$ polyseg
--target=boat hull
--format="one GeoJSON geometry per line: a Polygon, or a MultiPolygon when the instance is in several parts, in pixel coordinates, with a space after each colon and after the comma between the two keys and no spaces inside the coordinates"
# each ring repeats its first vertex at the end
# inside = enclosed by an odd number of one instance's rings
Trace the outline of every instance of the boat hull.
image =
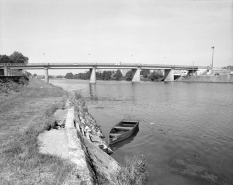
{"type": "Polygon", "coordinates": [[[128,138],[139,129],[139,122],[137,121],[133,121],[123,120],[120,122],[111,129],[109,136],[109,145],[113,145],[124,140],[128,138]],[[121,130],[127,130],[125,131],[120,133],[117,131],[121,130]],[[123,126],[126,125],[128,126],[123,126]],[[123,127],[118,127],[121,126],[123,127]]]}

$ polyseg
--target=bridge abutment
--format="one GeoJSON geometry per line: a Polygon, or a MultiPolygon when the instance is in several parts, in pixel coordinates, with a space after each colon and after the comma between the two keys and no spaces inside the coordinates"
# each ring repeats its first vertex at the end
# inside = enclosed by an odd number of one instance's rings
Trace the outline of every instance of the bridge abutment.
{"type": "Polygon", "coordinates": [[[90,77],[90,83],[96,83],[96,68],[94,67],[90,69],[91,76],[90,77]]]}
{"type": "Polygon", "coordinates": [[[140,73],[141,69],[139,68],[135,69],[132,69],[132,82],[140,82],[140,73]]]}
{"type": "Polygon", "coordinates": [[[48,69],[49,68],[44,68],[45,76],[45,82],[48,83],[49,83],[48,69]]]}
{"type": "Polygon", "coordinates": [[[170,82],[174,81],[174,69],[164,69],[164,81],[166,82],[170,82]]]}

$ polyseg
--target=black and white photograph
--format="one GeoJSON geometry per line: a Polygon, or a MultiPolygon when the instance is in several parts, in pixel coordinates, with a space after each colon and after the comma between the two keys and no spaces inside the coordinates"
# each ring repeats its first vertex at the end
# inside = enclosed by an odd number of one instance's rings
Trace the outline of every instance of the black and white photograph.
{"type": "Polygon", "coordinates": [[[233,185],[233,0],[228,0],[65,0],[0,0],[0,185],[233,185]]]}

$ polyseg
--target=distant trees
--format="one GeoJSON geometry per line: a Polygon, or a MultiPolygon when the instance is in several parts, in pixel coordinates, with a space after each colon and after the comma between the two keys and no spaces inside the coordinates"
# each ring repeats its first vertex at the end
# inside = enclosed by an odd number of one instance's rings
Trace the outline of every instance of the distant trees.
{"type": "Polygon", "coordinates": [[[142,72],[140,74],[145,78],[147,78],[150,73],[150,70],[148,69],[144,69],[140,71],[142,72]]]}
{"type": "Polygon", "coordinates": [[[10,59],[11,59],[13,63],[21,63],[28,64],[28,62],[29,58],[24,56],[23,55],[23,54],[16,51],[14,53],[10,55],[10,59]]]}
{"type": "Polygon", "coordinates": [[[0,63],[13,63],[9,56],[5,55],[0,55],[0,63]]]}
{"type": "Polygon", "coordinates": [[[131,81],[132,79],[132,70],[131,70],[127,72],[125,76],[125,78],[127,81],[131,81]]]}
{"type": "Polygon", "coordinates": [[[14,53],[9,56],[5,55],[0,55],[0,63],[21,63],[28,64],[28,62],[29,58],[23,55],[22,53],[15,51],[14,53]]]}
{"type": "Polygon", "coordinates": [[[56,78],[64,78],[64,76],[62,75],[57,75],[56,78]]]}
{"type": "Polygon", "coordinates": [[[67,73],[65,77],[65,78],[69,79],[73,79],[73,76],[75,76],[71,73],[67,73]]]}
{"type": "Polygon", "coordinates": [[[89,71],[85,73],[80,73],[73,75],[73,79],[81,79],[86,80],[90,78],[90,71],[89,71]]]}
{"type": "Polygon", "coordinates": [[[148,79],[152,80],[150,81],[155,81],[163,77],[163,75],[161,71],[155,71],[153,72],[148,75],[148,79]]]}
{"type": "Polygon", "coordinates": [[[117,73],[114,73],[113,77],[117,80],[120,80],[123,76],[120,70],[119,69],[115,72],[117,73]]]}
{"type": "Polygon", "coordinates": [[[110,71],[104,71],[102,75],[102,80],[110,80],[112,75],[112,72],[110,71]]]}
{"type": "MultiPolygon", "coordinates": [[[[98,71],[96,73],[96,79],[99,80],[124,80],[131,81],[133,77],[133,75],[132,70],[128,71],[124,78],[121,72],[122,71],[118,69],[117,71],[102,71],[104,72],[98,71]]],[[[156,81],[160,79],[163,75],[161,71],[155,71],[151,73],[150,74],[150,70],[142,70],[141,72],[142,80],[147,81],[156,81]]],[[[70,79],[78,79],[89,80],[91,75],[90,71],[86,71],[88,72],[75,74],[69,73],[68,72],[65,76],[65,78],[70,79]]]]}

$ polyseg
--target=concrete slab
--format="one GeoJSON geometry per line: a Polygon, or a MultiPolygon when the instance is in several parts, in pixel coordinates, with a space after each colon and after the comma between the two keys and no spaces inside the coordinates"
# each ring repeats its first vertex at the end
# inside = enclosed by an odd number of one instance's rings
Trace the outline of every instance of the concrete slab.
{"type": "Polygon", "coordinates": [[[64,159],[69,159],[68,144],[67,136],[66,133],[65,129],[55,130],[57,129],[52,129],[52,130],[41,133],[38,138],[39,142],[39,151],[40,153],[54,155],[59,156],[64,159]]]}

